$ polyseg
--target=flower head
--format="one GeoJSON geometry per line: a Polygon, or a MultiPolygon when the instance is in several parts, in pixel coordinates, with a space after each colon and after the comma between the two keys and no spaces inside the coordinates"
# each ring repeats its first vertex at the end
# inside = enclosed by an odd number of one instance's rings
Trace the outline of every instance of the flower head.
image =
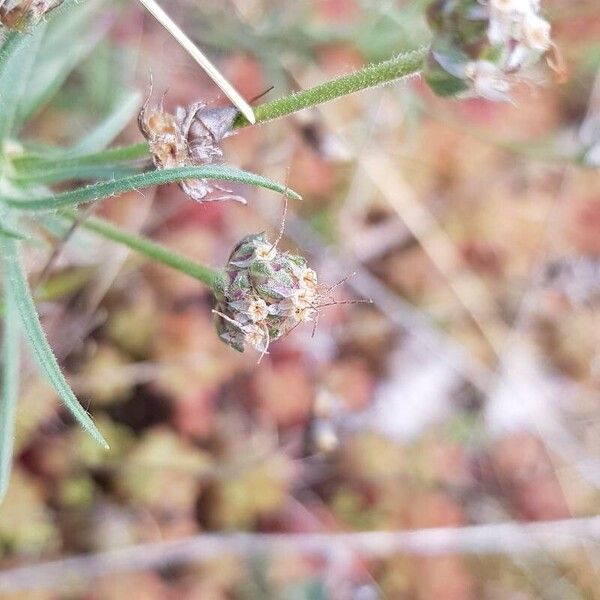
{"type": "MultiPolygon", "coordinates": [[[[187,109],[178,107],[175,114],[167,113],[161,105],[149,109],[149,97],[144,104],[138,116],[138,123],[140,130],[148,142],[155,166],[159,169],[215,164],[221,161],[223,154],[219,144],[222,139],[230,134],[233,122],[238,113],[235,108],[209,108],[203,103],[194,103],[187,109]]],[[[235,200],[245,203],[245,199],[204,179],[195,179],[182,181],[180,186],[185,193],[196,201],[235,200]],[[220,195],[213,195],[214,192],[224,192],[220,195]]]]}
{"type": "Polygon", "coordinates": [[[308,267],[303,257],[279,250],[276,245],[269,242],[264,233],[247,236],[237,245],[231,255],[215,292],[216,303],[214,311],[216,327],[221,340],[241,352],[247,344],[265,354],[270,343],[280,338],[301,323],[313,320],[317,315],[324,296],[317,286],[317,274],[308,267]]]}
{"type": "Polygon", "coordinates": [[[474,92],[481,97],[493,101],[509,100],[510,84],[507,75],[498,67],[493,62],[481,60],[470,63],[466,67],[465,72],[467,76],[472,82],[474,92]]]}
{"type": "Polygon", "coordinates": [[[434,91],[440,95],[451,96],[478,96],[494,101],[510,101],[510,93],[513,83],[527,78],[526,69],[535,64],[544,53],[549,65],[555,72],[558,78],[563,78],[565,73],[559,53],[551,38],[551,26],[540,14],[540,0],[436,0],[430,6],[428,17],[435,34],[425,69],[425,78],[434,91]]]}

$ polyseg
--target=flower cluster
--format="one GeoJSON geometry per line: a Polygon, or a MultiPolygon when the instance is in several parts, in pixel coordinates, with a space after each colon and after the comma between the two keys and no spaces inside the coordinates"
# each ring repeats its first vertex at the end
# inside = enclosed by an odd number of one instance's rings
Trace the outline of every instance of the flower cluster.
{"type": "Polygon", "coordinates": [[[5,0],[0,2],[0,23],[11,29],[22,30],[39,22],[43,17],[47,13],[62,3],[62,0],[5,0]]]}
{"type": "Polygon", "coordinates": [[[319,289],[316,272],[308,267],[304,257],[277,250],[276,244],[269,243],[264,233],[247,236],[234,249],[220,279],[215,284],[215,323],[219,337],[227,344],[241,352],[247,344],[264,354],[272,341],[277,340],[301,323],[314,320],[324,296],[319,289]]]}
{"type": "Polygon", "coordinates": [[[428,8],[428,20],[434,32],[434,39],[426,62],[425,75],[427,82],[435,92],[443,96],[458,95],[474,95],[494,101],[509,100],[512,84],[523,76],[523,72],[546,54],[549,64],[557,73],[561,69],[559,57],[551,38],[551,26],[540,14],[540,0],[435,0],[428,8]]]}
{"type": "MultiPolygon", "coordinates": [[[[167,113],[161,105],[150,109],[148,99],[143,106],[138,117],[138,123],[140,130],[148,142],[155,166],[159,169],[193,166],[200,166],[218,163],[223,159],[223,153],[219,145],[220,141],[229,135],[234,121],[238,114],[236,108],[209,108],[203,103],[195,103],[186,109],[178,106],[175,114],[167,113]]],[[[205,179],[183,180],[180,186],[187,195],[197,201],[236,200],[244,203],[245,199],[205,179]],[[211,196],[217,190],[224,194],[211,196]]]]}

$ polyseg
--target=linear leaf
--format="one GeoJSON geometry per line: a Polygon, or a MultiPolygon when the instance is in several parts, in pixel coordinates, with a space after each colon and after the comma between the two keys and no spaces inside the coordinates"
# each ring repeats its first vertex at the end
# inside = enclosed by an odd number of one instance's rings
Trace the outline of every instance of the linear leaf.
{"type": "Polygon", "coordinates": [[[138,112],[141,96],[138,91],[132,92],[125,92],[119,95],[115,100],[112,112],[77,144],[69,153],[72,155],[85,155],[94,152],[100,151],[110,144],[138,112]]]}
{"type": "Polygon", "coordinates": [[[11,181],[20,184],[42,183],[47,184],[77,180],[94,180],[111,178],[116,179],[136,173],[142,169],[142,165],[137,166],[133,164],[127,165],[92,165],[79,164],[75,161],[65,160],[63,166],[57,161],[46,164],[41,162],[29,168],[18,171],[10,176],[11,181]]]}
{"type": "MultiPolygon", "coordinates": [[[[87,229],[107,239],[125,246],[149,258],[154,261],[159,262],[188,275],[200,281],[213,288],[218,273],[216,270],[194,261],[169,249],[161,244],[147,238],[124,231],[104,219],[89,217],[81,224],[87,229]]],[[[73,223],[77,218],[77,212],[73,210],[68,210],[61,213],[73,223]]]]}
{"type": "Polygon", "coordinates": [[[3,141],[12,134],[19,108],[20,102],[25,92],[28,79],[45,30],[46,24],[40,24],[32,34],[24,35],[15,38],[11,37],[5,43],[10,45],[10,49],[0,62],[0,141],[3,141]]]}
{"type": "Polygon", "coordinates": [[[49,22],[47,30],[42,41],[39,57],[27,82],[27,91],[19,107],[19,119],[21,123],[33,115],[54,96],[74,69],[89,55],[108,32],[110,23],[98,17],[98,8],[102,2],[94,0],[83,3],[73,3],[69,6],[62,5],[47,16],[49,22]]]}
{"type": "Polygon", "coordinates": [[[50,183],[75,179],[102,179],[122,177],[141,171],[151,159],[147,142],[113,148],[79,156],[74,156],[69,152],[54,150],[48,153],[36,154],[26,154],[12,159],[12,171],[7,176],[16,183],[50,183]]]}
{"type": "Polygon", "coordinates": [[[108,181],[104,181],[74,190],[53,195],[34,198],[23,198],[0,195],[0,201],[21,210],[34,211],[47,211],[91,202],[130,191],[138,190],[156,185],[181,181],[187,179],[202,179],[232,181],[264,188],[284,194],[293,199],[301,199],[300,195],[284,186],[265,177],[237,169],[229,166],[219,165],[215,166],[187,167],[172,169],[156,170],[108,181]]]}
{"type": "Polygon", "coordinates": [[[26,238],[27,236],[13,229],[13,228],[2,225],[0,225],[0,236],[7,237],[15,239],[19,239],[21,240],[26,238]]]}
{"type": "Polygon", "coordinates": [[[7,492],[11,472],[13,455],[16,408],[19,390],[20,351],[19,346],[19,319],[18,312],[8,284],[6,271],[4,277],[5,302],[4,311],[4,320],[2,348],[2,375],[0,405],[0,503],[7,492]]]}
{"type": "Polygon", "coordinates": [[[76,420],[101,446],[108,448],[108,445],[88,414],[78,401],[61,371],[43,330],[28,284],[21,254],[20,242],[9,238],[0,238],[0,242],[3,253],[3,261],[6,283],[6,288],[11,295],[15,303],[29,343],[45,375],[54,387],[60,398],[76,420]]]}

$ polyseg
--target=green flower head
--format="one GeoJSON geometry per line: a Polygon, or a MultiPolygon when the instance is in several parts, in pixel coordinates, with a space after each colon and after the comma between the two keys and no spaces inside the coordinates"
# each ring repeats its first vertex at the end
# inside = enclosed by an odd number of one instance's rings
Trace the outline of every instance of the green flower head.
{"type": "Polygon", "coordinates": [[[283,336],[300,323],[311,321],[316,318],[321,296],[318,289],[317,275],[303,257],[278,250],[275,244],[270,243],[264,232],[247,236],[234,249],[219,281],[215,287],[215,325],[220,338],[227,344],[242,353],[247,344],[264,354],[268,351],[269,344],[283,336]]]}

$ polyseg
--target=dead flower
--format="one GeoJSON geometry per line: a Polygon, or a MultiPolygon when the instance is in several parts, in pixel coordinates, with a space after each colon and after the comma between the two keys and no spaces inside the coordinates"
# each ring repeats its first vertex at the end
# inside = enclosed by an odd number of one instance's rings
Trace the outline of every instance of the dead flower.
{"type": "Polygon", "coordinates": [[[10,29],[21,30],[36,24],[49,12],[61,4],[63,0],[5,0],[0,2],[0,22],[10,29]]]}
{"type": "MultiPolygon", "coordinates": [[[[138,121],[139,128],[148,142],[155,166],[160,169],[218,164],[222,161],[223,153],[219,145],[221,140],[231,134],[231,129],[238,112],[234,107],[210,108],[203,102],[193,103],[189,108],[177,107],[175,114],[165,112],[163,104],[164,98],[158,106],[149,109],[150,95],[139,112],[138,121]]],[[[191,179],[180,182],[180,187],[191,198],[200,202],[224,200],[234,200],[245,203],[245,199],[205,179],[191,179]],[[215,191],[224,193],[212,195],[215,191]]]]}

